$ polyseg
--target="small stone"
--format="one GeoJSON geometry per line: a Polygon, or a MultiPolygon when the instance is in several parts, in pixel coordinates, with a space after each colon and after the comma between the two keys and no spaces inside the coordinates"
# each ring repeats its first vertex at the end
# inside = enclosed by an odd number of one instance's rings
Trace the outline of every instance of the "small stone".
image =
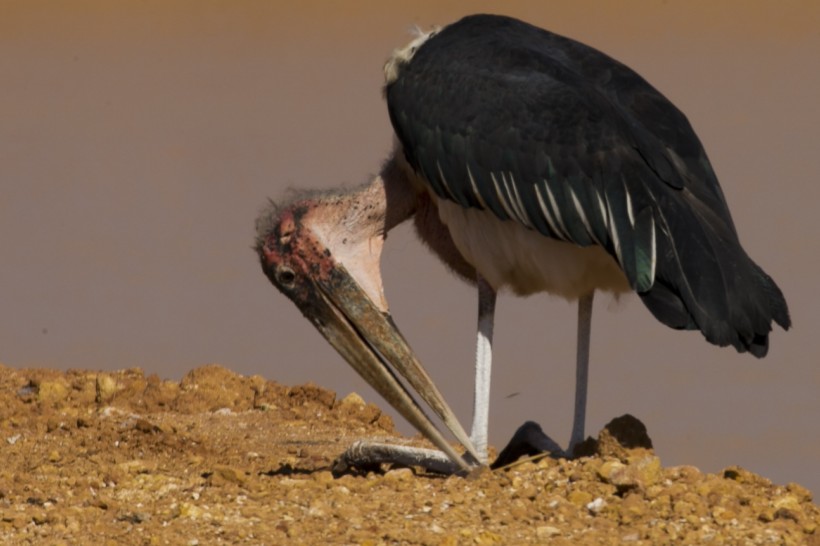
{"type": "Polygon", "coordinates": [[[414,475],[413,471],[408,468],[399,468],[392,470],[388,471],[384,476],[385,481],[390,482],[403,482],[408,481],[413,479],[414,475]]]}
{"type": "Polygon", "coordinates": [[[702,474],[698,468],[690,465],[679,465],[681,466],[670,467],[665,470],[665,474],[669,479],[687,484],[696,483],[702,476],[702,474]]]}
{"type": "Polygon", "coordinates": [[[64,380],[44,380],[39,384],[37,397],[39,402],[42,404],[57,404],[65,400],[68,396],[68,387],[64,380]]]}
{"type": "Polygon", "coordinates": [[[725,508],[721,506],[717,506],[712,509],[712,516],[715,521],[720,524],[725,524],[730,522],[737,517],[736,513],[734,511],[725,508]]]}
{"type": "Polygon", "coordinates": [[[590,512],[594,514],[598,514],[607,504],[602,497],[598,497],[586,505],[586,507],[590,512]]]}
{"type": "Polygon", "coordinates": [[[789,519],[797,522],[801,520],[803,515],[803,511],[796,497],[792,495],[786,495],[786,496],[776,499],[773,504],[775,519],[789,519]]]}
{"type": "Polygon", "coordinates": [[[367,424],[377,423],[382,416],[381,410],[374,404],[368,404],[363,400],[361,396],[354,392],[348,395],[337,403],[337,408],[342,414],[367,424]]]}
{"type": "Polygon", "coordinates": [[[661,462],[659,458],[650,454],[649,456],[638,457],[634,458],[630,457],[628,460],[630,469],[632,469],[641,488],[645,488],[660,483],[663,478],[663,474],[661,462]]]}
{"type": "Polygon", "coordinates": [[[797,497],[793,495],[789,494],[780,497],[774,500],[773,505],[775,509],[779,509],[783,508],[796,511],[801,509],[800,503],[797,497]]]}
{"type": "Polygon", "coordinates": [[[502,537],[498,534],[493,532],[487,531],[481,531],[474,537],[474,542],[479,545],[487,545],[502,544],[504,541],[502,537]]]}
{"type": "Polygon", "coordinates": [[[758,515],[758,519],[763,522],[768,523],[772,522],[775,518],[775,514],[776,510],[772,507],[765,507],[758,515]]]}
{"type": "Polygon", "coordinates": [[[673,513],[678,517],[684,517],[694,512],[694,507],[691,503],[684,500],[681,500],[674,503],[673,509],[673,513]]]}
{"type": "Polygon", "coordinates": [[[624,522],[630,522],[638,520],[642,518],[647,514],[649,507],[647,503],[640,494],[631,494],[626,496],[620,508],[621,520],[624,522]]]}
{"type": "Polygon", "coordinates": [[[584,507],[591,502],[592,502],[593,498],[589,492],[580,490],[575,490],[570,492],[567,498],[568,501],[579,508],[584,507]]]}
{"type": "Polygon", "coordinates": [[[598,476],[605,482],[616,486],[619,492],[623,493],[632,489],[637,489],[643,491],[663,480],[663,472],[659,457],[649,456],[630,457],[626,465],[618,461],[608,461],[601,465],[597,472],[598,476]]]}
{"type": "Polygon", "coordinates": [[[179,504],[177,511],[177,517],[196,519],[200,518],[203,515],[204,511],[197,505],[185,502],[179,504]]]}
{"type": "Polygon", "coordinates": [[[626,465],[617,460],[608,460],[601,465],[596,472],[600,479],[606,483],[617,485],[614,481],[625,471],[626,465]]]}
{"type": "Polygon", "coordinates": [[[63,428],[64,424],[60,419],[54,416],[52,416],[47,419],[46,426],[46,431],[50,433],[63,428]]]}
{"type": "Polygon", "coordinates": [[[528,484],[523,488],[521,489],[520,493],[521,497],[531,500],[535,499],[537,495],[539,490],[532,484],[528,484]]]}
{"type": "Polygon", "coordinates": [[[96,397],[96,403],[108,403],[113,399],[118,390],[117,381],[109,374],[103,373],[97,375],[95,383],[96,397]]]}
{"type": "Polygon", "coordinates": [[[800,485],[796,483],[792,482],[786,485],[786,489],[793,495],[795,496],[799,503],[810,503],[813,499],[811,491],[800,485]]]}
{"type": "Polygon", "coordinates": [[[362,407],[366,406],[366,402],[364,400],[359,394],[355,392],[351,392],[340,401],[339,404],[342,407],[362,407]]]}
{"type": "Polygon", "coordinates": [[[227,482],[243,485],[245,481],[245,477],[243,472],[227,465],[219,465],[214,468],[212,477],[216,477],[227,482]]]}
{"type": "Polygon", "coordinates": [[[48,458],[49,462],[55,463],[56,462],[60,461],[61,457],[61,456],[58,450],[53,450],[49,453],[48,458]]]}
{"type": "Polygon", "coordinates": [[[33,522],[37,525],[43,525],[48,522],[48,518],[46,512],[38,511],[33,514],[31,518],[33,522]]]}
{"type": "Polygon", "coordinates": [[[536,527],[536,537],[539,539],[547,539],[557,535],[561,535],[561,530],[553,526],[545,525],[541,526],[536,527]]]}

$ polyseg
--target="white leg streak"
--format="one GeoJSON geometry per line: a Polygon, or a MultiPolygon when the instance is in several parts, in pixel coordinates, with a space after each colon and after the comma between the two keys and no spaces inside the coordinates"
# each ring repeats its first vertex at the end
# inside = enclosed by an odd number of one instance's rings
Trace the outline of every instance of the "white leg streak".
{"type": "Polygon", "coordinates": [[[589,354],[591,326],[591,320],[594,291],[579,298],[577,340],[576,381],[574,417],[570,441],[567,453],[572,456],[575,446],[584,440],[585,418],[587,395],[589,354]]]}
{"type": "Polygon", "coordinates": [[[475,382],[473,420],[470,437],[480,457],[483,464],[487,464],[487,453],[492,355],[492,345],[493,327],[496,292],[479,274],[477,283],[479,296],[478,328],[475,370],[475,382]]]}

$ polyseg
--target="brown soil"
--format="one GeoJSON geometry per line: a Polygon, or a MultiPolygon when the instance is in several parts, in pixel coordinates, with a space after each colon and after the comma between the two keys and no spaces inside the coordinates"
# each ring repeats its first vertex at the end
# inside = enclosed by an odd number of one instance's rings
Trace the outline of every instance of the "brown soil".
{"type": "Polygon", "coordinates": [[[181,382],[164,381],[135,369],[109,373],[83,371],[17,370],[0,366],[0,542],[7,544],[80,544],[93,539],[97,544],[544,544],[820,544],[820,512],[806,489],[796,484],[781,486],[737,467],[709,475],[689,466],[664,468],[651,450],[618,440],[618,432],[605,431],[591,456],[572,461],[544,458],[497,471],[482,471],[466,478],[430,476],[412,468],[335,476],[330,471],[334,459],[355,439],[368,438],[424,445],[419,439],[405,440],[395,433],[390,418],[354,394],[337,401],[334,393],[313,385],[286,387],[259,377],[243,377],[215,365],[192,370],[181,382]]]}

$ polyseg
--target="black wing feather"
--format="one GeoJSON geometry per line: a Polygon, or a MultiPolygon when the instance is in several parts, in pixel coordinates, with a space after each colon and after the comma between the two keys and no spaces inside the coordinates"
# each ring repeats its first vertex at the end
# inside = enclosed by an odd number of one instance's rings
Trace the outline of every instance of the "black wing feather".
{"type": "Polygon", "coordinates": [[[766,352],[772,319],[786,329],[790,324],[787,306],[778,286],[743,252],[726,203],[705,151],[683,113],[632,70],[593,48],[505,16],[476,15],[451,24],[423,43],[386,89],[390,118],[410,164],[428,181],[436,195],[468,207],[487,209],[503,220],[517,221],[547,236],[585,246],[599,243],[616,259],[633,287],[658,320],[674,328],[700,329],[710,342],[763,356],[766,352]]]}

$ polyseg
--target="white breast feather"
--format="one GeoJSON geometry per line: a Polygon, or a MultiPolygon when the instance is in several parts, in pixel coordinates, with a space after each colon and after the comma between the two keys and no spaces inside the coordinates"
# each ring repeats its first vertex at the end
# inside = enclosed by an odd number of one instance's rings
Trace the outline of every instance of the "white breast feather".
{"type": "Polygon", "coordinates": [[[455,245],[469,263],[497,290],[507,286],[518,295],[527,295],[544,291],[572,301],[595,290],[619,294],[631,291],[628,281],[614,259],[602,247],[595,245],[584,247],[547,237],[516,222],[500,220],[491,212],[473,208],[465,208],[455,203],[432,196],[437,204],[441,220],[448,228],[455,245]]]}

